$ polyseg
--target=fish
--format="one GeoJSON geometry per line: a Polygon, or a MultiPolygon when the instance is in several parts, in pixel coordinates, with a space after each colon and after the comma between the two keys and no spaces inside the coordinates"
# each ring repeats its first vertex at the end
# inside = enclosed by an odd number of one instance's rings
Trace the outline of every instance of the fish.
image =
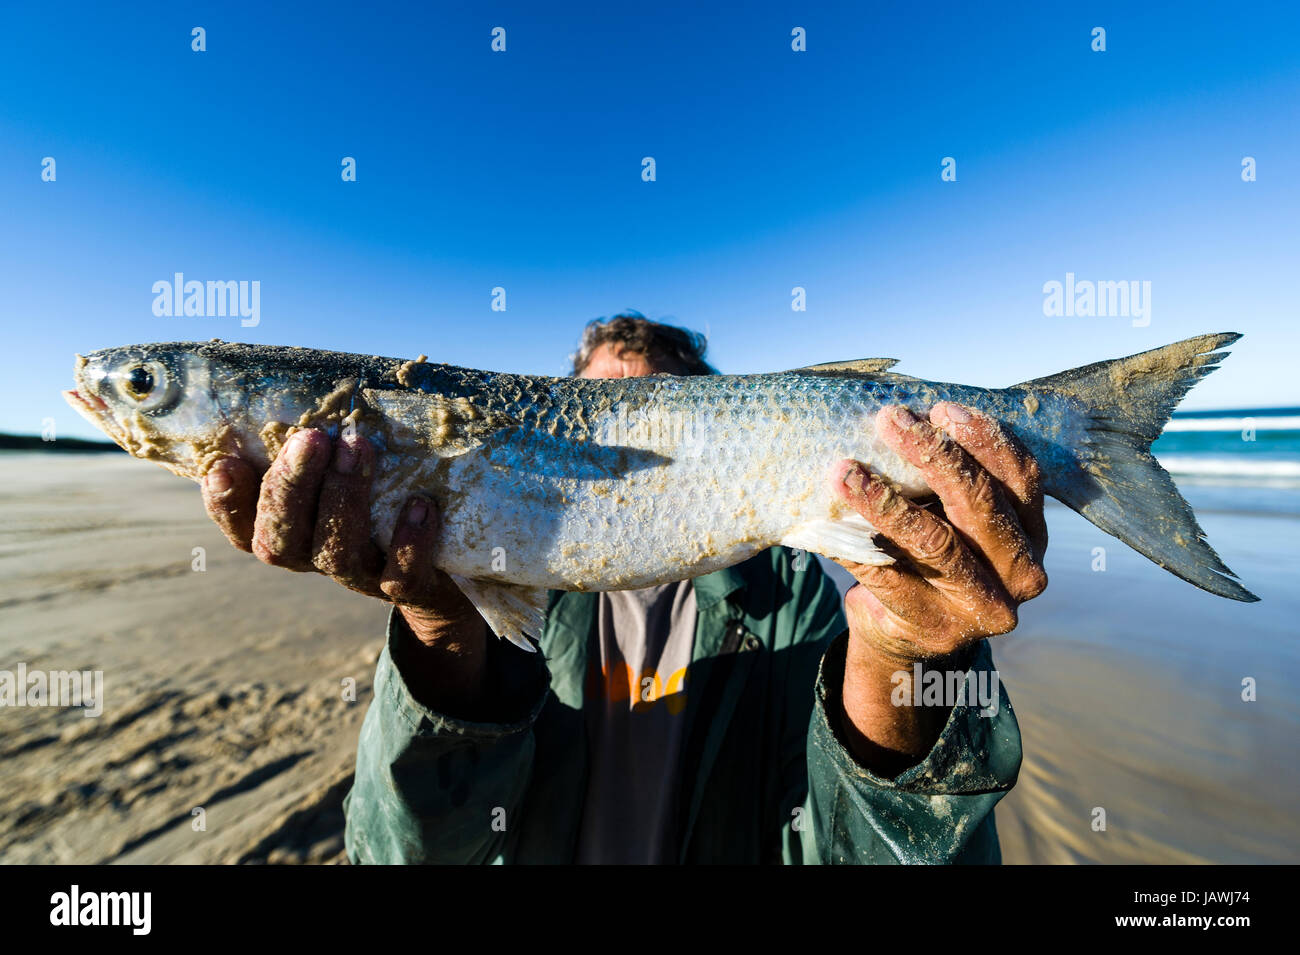
{"type": "Polygon", "coordinates": [[[893,561],[872,525],[835,495],[824,475],[841,458],[860,461],[912,500],[932,494],[921,472],[885,444],[875,429],[877,410],[898,403],[924,418],[940,400],[969,406],[996,420],[1039,461],[1044,492],[1170,572],[1210,593],[1241,601],[1257,601],[1211,548],[1191,508],[1149,449],[1191,385],[1216,368],[1238,333],[1199,335],[1153,350],[995,389],[928,381],[894,372],[895,358],[843,361],[762,374],[585,379],[497,373],[430,362],[221,341],[129,345],[77,356],[68,403],[128,452],[198,482],[221,457],[236,456],[265,471],[293,432],[315,427],[335,438],[347,428],[365,437],[376,451],[371,506],[373,540],[386,551],[402,504],[415,492],[435,500],[443,517],[432,561],[455,580],[495,633],[528,650],[541,631],[549,590],[596,591],[632,589],[686,579],[731,566],[777,544],[865,565],[893,561]]]}

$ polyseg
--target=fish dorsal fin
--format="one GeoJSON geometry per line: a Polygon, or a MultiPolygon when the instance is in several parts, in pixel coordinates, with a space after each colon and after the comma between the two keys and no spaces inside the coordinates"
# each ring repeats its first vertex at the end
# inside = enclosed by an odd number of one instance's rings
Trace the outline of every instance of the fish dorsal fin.
{"type": "Polygon", "coordinates": [[[790,370],[787,374],[804,374],[838,376],[872,375],[886,371],[898,363],[898,359],[886,358],[869,358],[857,360],[824,363],[790,370]]]}

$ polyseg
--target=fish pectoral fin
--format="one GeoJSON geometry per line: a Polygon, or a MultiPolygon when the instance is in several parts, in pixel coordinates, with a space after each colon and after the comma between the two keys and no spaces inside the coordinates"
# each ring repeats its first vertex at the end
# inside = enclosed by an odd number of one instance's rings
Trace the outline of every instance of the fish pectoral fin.
{"type": "Polygon", "coordinates": [[[786,374],[808,374],[838,376],[871,375],[886,371],[898,363],[898,359],[886,358],[869,358],[856,360],[824,363],[792,369],[786,374]]]}
{"type": "Polygon", "coordinates": [[[363,402],[386,417],[396,444],[415,444],[443,458],[458,456],[479,447],[488,436],[500,429],[518,426],[518,422],[506,415],[482,408],[466,398],[449,398],[445,396],[414,391],[363,389],[361,395],[363,402]]]}
{"type": "Polygon", "coordinates": [[[529,652],[536,652],[536,647],[526,638],[526,634],[540,640],[546,614],[547,594],[544,589],[475,578],[469,578],[452,574],[452,579],[479,612],[496,635],[529,652]]]}
{"type": "Polygon", "coordinates": [[[893,559],[876,545],[874,540],[877,530],[867,520],[856,513],[851,513],[843,517],[820,519],[807,522],[796,527],[779,541],[782,545],[809,551],[831,558],[837,558],[867,565],[885,565],[893,563],[893,559]]]}

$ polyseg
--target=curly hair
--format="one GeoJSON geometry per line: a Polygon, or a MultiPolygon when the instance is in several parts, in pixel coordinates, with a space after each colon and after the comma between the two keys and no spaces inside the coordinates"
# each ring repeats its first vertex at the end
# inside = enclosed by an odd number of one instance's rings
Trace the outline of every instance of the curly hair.
{"type": "Polygon", "coordinates": [[[681,375],[709,375],[718,373],[716,369],[706,361],[707,339],[703,334],[683,328],[649,320],[638,312],[629,310],[607,319],[594,319],[585,326],[578,351],[572,357],[572,374],[579,375],[586,368],[595,349],[605,344],[614,344],[619,352],[629,351],[659,362],[667,361],[679,367],[681,375]]]}

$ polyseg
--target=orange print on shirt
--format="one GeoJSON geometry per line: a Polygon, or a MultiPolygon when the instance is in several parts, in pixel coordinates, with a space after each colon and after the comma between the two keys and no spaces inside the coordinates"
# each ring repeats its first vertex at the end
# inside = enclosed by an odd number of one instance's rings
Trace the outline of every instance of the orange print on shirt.
{"type": "Polygon", "coordinates": [[[617,661],[606,670],[593,663],[588,672],[587,693],[613,702],[629,700],[632,712],[647,712],[656,706],[664,706],[670,714],[678,715],[685,709],[687,668],[678,668],[665,681],[654,668],[647,668],[638,675],[627,662],[617,661]]]}

